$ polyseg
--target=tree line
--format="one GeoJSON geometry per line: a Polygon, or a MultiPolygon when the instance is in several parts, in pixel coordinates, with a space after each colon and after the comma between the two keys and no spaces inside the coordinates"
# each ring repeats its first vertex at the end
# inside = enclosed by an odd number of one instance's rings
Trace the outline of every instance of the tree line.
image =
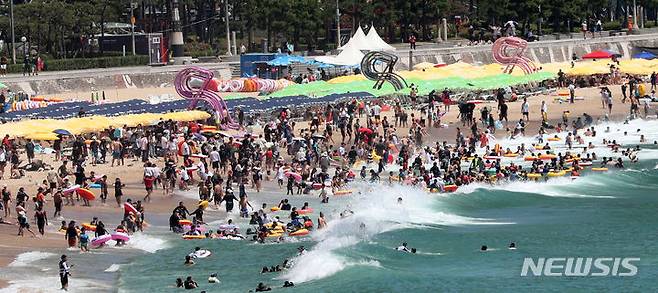
{"type": "MultiPolygon", "coordinates": [[[[541,25],[544,32],[564,32],[577,29],[582,21],[588,19],[600,19],[606,23],[614,23],[621,27],[625,25],[628,16],[633,14],[633,1],[627,0],[365,0],[178,0],[182,31],[187,41],[209,44],[218,54],[226,50],[226,7],[230,14],[228,18],[230,30],[237,32],[238,42],[255,50],[264,38],[272,48],[288,42],[303,50],[329,50],[335,47],[336,11],[337,5],[340,10],[341,32],[349,35],[358,25],[369,26],[373,25],[385,40],[392,43],[404,41],[413,33],[418,39],[428,41],[437,38],[442,18],[448,19],[451,35],[470,25],[485,30],[495,25],[500,26],[509,20],[518,22],[521,30],[537,30],[541,25]],[[457,27],[457,17],[462,24],[457,27]]],[[[106,34],[109,23],[130,23],[131,0],[13,0],[16,38],[17,42],[24,36],[28,40],[31,49],[57,58],[68,57],[81,57],[107,54],[102,47],[94,44],[93,40],[106,34]]],[[[174,0],[132,0],[137,29],[148,33],[159,32],[166,34],[172,30],[172,9],[174,0]]],[[[10,42],[9,0],[0,0],[0,37],[6,44],[10,42]]],[[[646,20],[657,21],[658,0],[636,0],[646,20]]]]}

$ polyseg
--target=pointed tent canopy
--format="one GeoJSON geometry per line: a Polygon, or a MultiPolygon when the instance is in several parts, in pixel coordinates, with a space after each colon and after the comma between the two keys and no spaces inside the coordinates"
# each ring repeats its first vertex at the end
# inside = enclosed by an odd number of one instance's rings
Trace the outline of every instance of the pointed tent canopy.
{"type": "Polygon", "coordinates": [[[350,39],[346,44],[339,48],[339,50],[345,50],[348,46],[349,45],[354,46],[359,49],[362,50],[368,50],[364,48],[368,47],[368,44],[366,38],[366,36],[361,27],[359,26],[356,32],[350,39]]]}
{"type": "Polygon", "coordinates": [[[397,49],[383,41],[376,31],[376,29],[372,25],[366,37],[367,44],[373,48],[372,50],[389,51],[393,51],[397,49]]]}
{"type": "Polygon", "coordinates": [[[364,55],[359,49],[355,47],[354,43],[347,43],[344,47],[341,53],[334,57],[332,56],[320,56],[315,58],[316,61],[328,64],[343,66],[352,66],[360,64],[361,60],[363,59],[364,55]]]}

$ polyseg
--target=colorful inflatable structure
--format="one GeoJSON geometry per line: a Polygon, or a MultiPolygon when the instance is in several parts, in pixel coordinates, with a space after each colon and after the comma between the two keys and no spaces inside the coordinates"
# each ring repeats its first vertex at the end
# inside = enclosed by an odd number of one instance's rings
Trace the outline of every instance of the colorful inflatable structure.
{"type": "Polygon", "coordinates": [[[190,67],[180,71],[176,76],[175,81],[175,89],[180,96],[191,101],[189,108],[194,109],[199,101],[205,101],[216,113],[216,117],[220,126],[224,129],[239,129],[239,124],[233,121],[225,101],[218,95],[216,91],[210,90],[210,85],[213,80],[214,74],[212,71],[198,67],[190,67]],[[200,86],[192,86],[192,84],[200,82],[200,86]]]}
{"type": "Polygon", "coordinates": [[[225,80],[213,79],[209,82],[208,89],[217,92],[256,92],[271,93],[282,89],[290,85],[294,84],[294,82],[284,79],[275,80],[271,79],[251,78],[242,78],[238,79],[225,80]]]}
{"type": "Polygon", "coordinates": [[[395,90],[400,90],[407,87],[407,84],[404,78],[393,72],[394,65],[398,62],[398,57],[394,54],[376,51],[371,51],[364,56],[361,62],[361,69],[362,73],[367,79],[376,81],[372,89],[379,89],[383,86],[384,82],[388,82],[392,84],[395,90]]]}
{"type": "Polygon", "coordinates": [[[530,74],[536,72],[537,68],[533,61],[523,55],[528,45],[527,41],[516,37],[501,37],[494,42],[492,49],[493,59],[498,63],[506,66],[502,72],[511,74],[515,66],[519,66],[525,74],[530,74]]]}

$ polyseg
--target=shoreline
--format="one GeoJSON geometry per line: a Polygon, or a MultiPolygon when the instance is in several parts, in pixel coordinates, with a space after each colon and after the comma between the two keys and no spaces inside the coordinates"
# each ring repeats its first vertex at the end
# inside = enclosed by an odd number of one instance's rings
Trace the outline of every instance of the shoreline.
{"type": "MultiPolygon", "coordinates": [[[[8,265],[21,253],[33,251],[43,251],[57,254],[68,253],[63,235],[55,232],[61,220],[49,219],[46,236],[42,239],[34,239],[29,236],[20,238],[16,236],[17,226],[0,225],[0,242],[7,246],[0,253],[0,270],[12,270],[8,265]]],[[[599,118],[604,117],[597,88],[578,89],[575,94],[586,98],[573,104],[564,103],[558,104],[553,102],[554,97],[543,95],[529,98],[531,120],[527,127],[527,137],[536,133],[540,122],[539,106],[542,100],[548,101],[548,117],[551,124],[561,120],[562,112],[567,109],[572,111],[571,120],[585,112],[591,115],[596,122],[599,118]]],[[[106,164],[93,167],[88,164],[87,169],[108,175],[108,181],[112,181],[116,177],[121,177],[126,186],[124,190],[124,198],[141,199],[145,193],[141,179],[142,170],[141,163],[127,158],[125,166],[113,168],[106,164]]],[[[114,197],[110,195],[106,206],[99,205],[97,200],[92,208],[79,206],[64,206],[63,213],[67,220],[74,219],[79,223],[88,222],[93,216],[97,216],[111,228],[117,225],[123,209],[114,207],[114,197]]],[[[153,200],[146,205],[147,221],[155,223],[166,223],[171,210],[178,201],[182,201],[190,208],[198,202],[190,196],[181,195],[177,191],[173,197],[163,197],[161,189],[156,189],[153,194],[153,200]]],[[[449,128],[430,128],[423,145],[430,145],[435,142],[447,141],[453,143],[457,126],[464,132],[469,131],[467,127],[462,127],[457,118],[457,106],[452,106],[449,112],[442,118],[442,122],[448,124],[449,128]]],[[[25,177],[17,180],[4,180],[13,193],[20,186],[26,187],[28,194],[35,194],[37,186],[46,172],[28,172],[25,177]]],[[[627,115],[629,104],[621,104],[620,99],[619,86],[615,86],[611,89],[615,97],[613,111],[610,121],[623,121],[627,115]]],[[[509,127],[513,128],[520,115],[521,102],[508,102],[510,120],[509,127]]],[[[60,164],[53,161],[50,155],[37,154],[37,158],[57,168],[60,164]]],[[[264,189],[269,193],[278,191],[275,181],[264,181],[264,189]]],[[[495,109],[496,102],[479,104],[474,112],[474,117],[479,118],[479,109],[485,105],[495,109]]],[[[0,288],[7,288],[12,284],[8,281],[0,278],[0,288]]],[[[396,130],[401,136],[405,136],[409,129],[400,127],[396,130]]],[[[340,140],[340,135],[336,132],[333,137],[335,146],[340,140]]],[[[16,222],[14,210],[8,221],[16,222]]],[[[504,129],[495,133],[500,138],[505,133],[504,129]]],[[[387,112],[387,118],[392,119],[392,112],[387,112]]],[[[220,210],[219,217],[228,215],[220,210]]],[[[306,121],[298,126],[303,129],[306,121]]],[[[250,194],[257,195],[252,190],[248,189],[250,194]]],[[[113,250],[109,250],[111,255],[116,255],[113,250]]],[[[193,189],[187,193],[192,193],[197,189],[193,189]]],[[[119,272],[115,272],[117,281],[119,272]]],[[[212,218],[217,215],[213,211],[212,218]]],[[[155,162],[161,163],[161,158],[155,162]]],[[[418,110],[413,113],[419,115],[418,110]]]]}

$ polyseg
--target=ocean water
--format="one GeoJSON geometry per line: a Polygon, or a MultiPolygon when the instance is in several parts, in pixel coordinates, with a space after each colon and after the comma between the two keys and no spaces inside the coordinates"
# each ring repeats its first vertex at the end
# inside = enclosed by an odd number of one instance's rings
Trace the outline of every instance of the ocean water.
{"type": "MultiPolygon", "coordinates": [[[[120,292],[174,292],[175,279],[192,276],[206,292],[248,292],[261,281],[277,291],[304,292],[471,292],[550,291],[575,292],[628,291],[643,292],[655,290],[655,277],[658,273],[658,257],[654,250],[658,237],[656,230],[658,226],[658,148],[652,144],[658,135],[657,122],[634,121],[629,124],[614,124],[599,126],[596,141],[600,146],[602,137],[614,138],[626,145],[638,145],[639,134],[629,133],[640,127],[648,139],[639,155],[641,162],[634,164],[627,163],[627,169],[600,173],[585,172],[579,179],[558,178],[543,182],[514,182],[497,185],[470,185],[450,194],[431,194],[416,188],[381,184],[355,183],[350,187],[355,191],[351,196],[333,197],[328,205],[320,205],[318,197],[312,195],[288,197],[296,207],[308,201],[317,212],[310,217],[315,220],[321,210],[329,220],[328,227],[309,236],[280,243],[257,244],[249,241],[236,241],[211,239],[187,241],[162,229],[148,232],[149,241],[143,242],[144,248],[155,242],[159,249],[136,257],[129,263],[118,267],[120,292]],[[630,277],[547,277],[521,276],[522,265],[525,257],[637,257],[638,275],[630,277]],[[211,250],[214,255],[196,261],[196,265],[189,267],[183,266],[184,258],[196,245],[211,250]],[[281,264],[286,258],[293,264],[283,272],[260,274],[261,267],[281,264]],[[419,252],[415,254],[402,253],[395,250],[404,241],[419,252]],[[207,284],[209,273],[219,273],[221,284],[207,284]],[[346,209],[354,211],[354,215],[343,219],[338,215],[346,209]],[[295,288],[280,288],[285,280],[294,281],[295,288]],[[299,256],[296,248],[303,244],[308,250],[299,256]],[[519,246],[515,251],[506,248],[512,240],[519,246]],[[478,251],[483,244],[490,248],[487,252],[478,251]],[[611,132],[604,133],[605,126],[611,126],[611,132]],[[397,203],[398,196],[403,198],[402,204],[397,203]]],[[[250,195],[253,204],[276,204],[282,197],[283,192],[276,190],[250,195]]],[[[214,228],[228,218],[236,219],[238,215],[227,215],[212,211],[206,216],[214,220],[214,228]]],[[[617,155],[602,146],[595,150],[599,156],[617,155]]],[[[509,144],[532,143],[531,138],[503,142],[509,144]]],[[[248,227],[245,219],[237,221],[243,231],[248,227]]]]}

